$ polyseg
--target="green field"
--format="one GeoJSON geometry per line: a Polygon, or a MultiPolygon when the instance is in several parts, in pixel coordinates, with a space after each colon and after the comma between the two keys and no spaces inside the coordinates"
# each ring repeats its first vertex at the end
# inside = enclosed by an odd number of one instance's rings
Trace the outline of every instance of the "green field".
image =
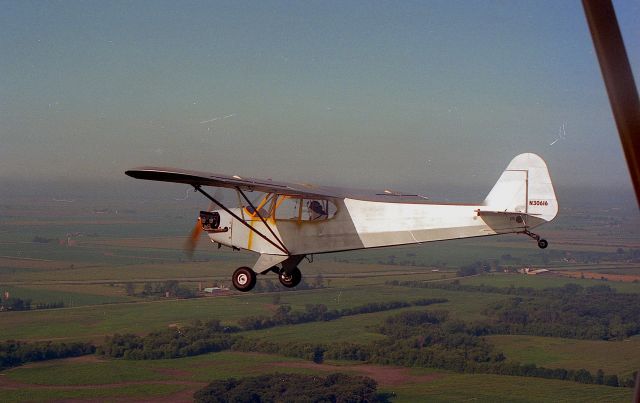
{"type": "Polygon", "coordinates": [[[394,402],[437,401],[489,401],[504,400],[522,402],[547,402],[558,401],[571,402],[630,401],[632,389],[579,384],[568,382],[529,378],[488,375],[466,375],[430,370],[404,370],[393,367],[362,365],[314,365],[302,360],[286,358],[274,355],[224,352],[174,360],[140,361],[103,360],[95,359],[84,360],[72,359],[31,365],[6,371],[0,385],[22,385],[21,389],[4,389],[2,401],[21,401],[25,399],[37,401],[91,397],[105,399],[126,397],[130,399],[144,398],[146,392],[150,392],[147,397],[178,396],[185,398],[211,380],[274,373],[306,373],[324,375],[331,372],[343,372],[377,377],[380,391],[395,394],[394,402]],[[82,385],[92,385],[84,389],[82,385]]]}
{"type": "Polygon", "coordinates": [[[85,292],[78,292],[67,290],[66,291],[42,288],[29,288],[9,286],[0,286],[0,290],[9,292],[12,297],[32,300],[32,304],[63,302],[65,307],[74,307],[88,305],[94,305],[132,301],[135,299],[124,296],[110,295],[100,295],[95,293],[85,287],[80,288],[85,292]]]}
{"type": "MultiPolygon", "coordinates": [[[[217,319],[231,324],[246,316],[259,315],[270,315],[273,310],[273,294],[250,294],[227,297],[214,297],[185,300],[174,299],[132,303],[99,305],[25,312],[7,312],[2,314],[4,326],[0,328],[0,339],[29,339],[33,340],[52,339],[83,339],[94,340],[113,333],[133,333],[142,334],[165,328],[172,324],[187,324],[197,319],[204,320],[217,319]]],[[[488,305],[506,296],[477,293],[463,293],[445,290],[382,286],[369,286],[371,287],[329,288],[317,290],[288,292],[280,294],[280,303],[289,304],[293,310],[304,310],[307,304],[324,304],[330,309],[338,309],[354,307],[373,302],[402,301],[410,301],[422,298],[448,298],[450,302],[430,306],[426,309],[437,309],[452,310],[458,318],[468,320],[481,318],[481,311],[488,305]]]]}
{"type": "Polygon", "coordinates": [[[563,277],[547,275],[535,275],[513,274],[493,273],[491,274],[461,279],[461,284],[474,285],[490,285],[498,287],[528,287],[536,289],[540,289],[556,287],[561,287],[567,284],[571,283],[580,285],[585,288],[596,285],[607,285],[615,289],[620,292],[631,293],[640,293],[640,283],[635,283],[582,279],[575,279],[563,277]]]}
{"type": "Polygon", "coordinates": [[[578,340],[547,337],[513,335],[495,335],[487,338],[510,359],[526,363],[533,363],[537,365],[552,368],[584,368],[594,373],[599,369],[609,374],[629,374],[640,368],[640,338],[635,337],[622,341],[578,340]]]}
{"type": "MultiPolygon", "coordinates": [[[[386,248],[315,256],[314,263],[303,261],[300,266],[308,282],[322,281],[323,288],[272,293],[253,293],[192,299],[150,298],[140,295],[143,284],[173,280],[190,289],[217,284],[229,284],[230,273],[238,266],[254,264],[255,255],[216,248],[202,238],[192,261],[184,256],[181,246],[193,223],[194,215],[175,202],[150,201],[136,213],[128,210],[131,203],[109,206],[112,212],[118,208],[122,213],[96,214],[93,209],[107,207],[101,202],[72,205],[47,202],[0,205],[0,291],[9,291],[11,296],[43,303],[63,301],[68,308],[0,313],[0,340],[90,341],[98,344],[113,333],[132,333],[143,335],[175,325],[188,325],[191,321],[217,319],[229,325],[249,316],[272,315],[280,304],[302,312],[308,304],[324,304],[330,309],[350,308],[376,302],[411,301],[424,298],[447,298],[446,303],[344,317],[331,321],[282,326],[239,333],[243,337],[280,343],[323,343],[346,342],[367,344],[385,338],[377,330],[385,318],[409,310],[447,310],[452,318],[467,321],[485,321],[485,309],[507,299],[509,295],[387,285],[388,280],[436,282],[455,277],[459,267],[483,260],[514,268],[529,266],[635,274],[639,263],[616,261],[619,249],[640,248],[640,240],[634,229],[640,226],[640,220],[597,210],[566,214],[541,232],[552,244],[543,252],[529,238],[519,235],[432,243],[415,247],[386,248]],[[599,262],[569,262],[575,258],[582,259],[591,252],[599,262]],[[76,242],[71,247],[58,243],[69,233],[76,242]],[[126,296],[125,283],[133,283],[136,295],[126,296]],[[51,238],[49,243],[32,242],[37,237],[51,238]]],[[[32,363],[0,372],[1,401],[37,401],[66,400],[147,401],[156,399],[188,401],[193,392],[212,380],[280,372],[324,374],[337,371],[378,377],[381,391],[397,394],[392,402],[437,401],[630,401],[631,390],[563,381],[505,376],[460,374],[425,368],[388,368],[357,362],[337,362],[325,366],[277,355],[225,352],[177,359],[148,361],[106,360],[96,356],[32,363]]],[[[627,375],[640,366],[640,338],[619,342],[497,335],[486,339],[509,359],[554,368],[603,370],[608,374],[627,375]]],[[[572,282],[586,287],[605,284],[621,292],[640,293],[640,284],[546,276],[494,273],[461,279],[460,284],[542,288],[559,287],[572,282]]],[[[275,275],[260,278],[277,282],[275,275]]]]}
{"type": "MultiPolygon", "coordinates": [[[[347,341],[361,343],[382,339],[382,337],[376,330],[386,317],[408,310],[449,310],[455,318],[466,320],[473,320],[483,318],[481,311],[487,306],[505,298],[504,296],[478,293],[460,293],[442,290],[430,289],[417,293],[413,292],[405,294],[403,300],[410,295],[414,297],[433,298],[448,298],[449,302],[436,304],[425,307],[413,307],[397,310],[343,317],[337,320],[328,322],[317,322],[295,325],[283,326],[275,328],[246,332],[247,336],[264,340],[317,343],[323,343],[347,341]]],[[[367,302],[375,302],[383,300],[379,298],[372,298],[367,302]]]]}
{"type": "Polygon", "coordinates": [[[170,379],[168,376],[157,373],[148,368],[125,361],[107,361],[93,360],[86,362],[76,359],[67,359],[41,363],[27,367],[17,368],[7,372],[7,378],[18,382],[52,386],[59,385],[77,386],[82,385],[103,385],[127,382],[136,382],[153,380],[158,381],[170,379]]]}
{"type": "Polygon", "coordinates": [[[267,314],[266,306],[267,296],[257,296],[247,301],[237,297],[225,298],[205,298],[190,300],[176,300],[87,306],[83,307],[21,312],[2,312],[3,326],[0,330],[0,339],[17,339],[40,340],[50,339],[97,340],[114,333],[133,333],[144,334],[151,331],[163,329],[172,324],[185,324],[198,319],[206,320],[215,319],[232,322],[246,316],[260,313],[267,314]]]}
{"type": "Polygon", "coordinates": [[[108,401],[120,400],[129,401],[148,401],[155,398],[160,398],[168,396],[176,396],[176,393],[187,390],[186,396],[193,396],[192,391],[187,386],[179,384],[165,384],[158,382],[156,383],[98,388],[92,386],[88,387],[70,387],[62,389],[61,388],[33,387],[6,388],[2,393],[3,402],[27,402],[68,401],[77,399],[93,401],[97,400],[108,401]]]}
{"type": "Polygon", "coordinates": [[[428,383],[410,384],[391,389],[399,396],[393,402],[414,402],[418,401],[441,402],[492,402],[503,401],[523,403],[528,402],[630,402],[633,392],[627,388],[613,388],[595,385],[582,385],[574,383],[554,380],[490,375],[463,375],[453,374],[428,383]]]}

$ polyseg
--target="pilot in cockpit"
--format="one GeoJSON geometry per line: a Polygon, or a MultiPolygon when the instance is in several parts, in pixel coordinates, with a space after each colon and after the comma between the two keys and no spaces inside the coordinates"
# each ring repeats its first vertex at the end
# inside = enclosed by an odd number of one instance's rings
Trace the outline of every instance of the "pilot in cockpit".
{"type": "Polygon", "coordinates": [[[309,215],[309,219],[312,220],[326,219],[327,217],[327,213],[324,209],[319,201],[313,200],[308,205],[309,215]]]}

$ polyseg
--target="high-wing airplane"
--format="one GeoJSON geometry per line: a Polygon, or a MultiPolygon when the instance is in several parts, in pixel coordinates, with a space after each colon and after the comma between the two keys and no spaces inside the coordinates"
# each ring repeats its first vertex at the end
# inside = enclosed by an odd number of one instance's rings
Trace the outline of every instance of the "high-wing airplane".
{"type": "Polygon", "coordinates": [[[423,196],[399,193],[387,190],[381,192],[349,190],[331,187],[289,183],[160,167],[143,167],[125,171],[128,176],[140,179],[188,184],[218,206],[219,210],[201,212],[193,236],[194,241],[202,230],[206,232],[212,242],[236,249],[246,249],[260,254],[253,268],[240,267],[232,275],[233,286],[240,291],[249,291],[255,286],[257,274],[276,273],[283,287],[295,287],[301,281],[302,275],[298,265],[307,255],[361,249],[422,243],[434,241],[514,233],[526,234],[536,240],[540,248],[547,248],[548,242],[530,230],[552,220],[558,213],[558,204],[546,164],[537,154],[527,153],[517,156],[511,161],[483,202],[478,204],[436,203],[423,196]],[[205,191],[202,187],[219,187],[235,189],[241,202],[239,207],[228,207],[205,191]],[[246,192],[259,192],[260,198],[252,202],[246,192]]]}

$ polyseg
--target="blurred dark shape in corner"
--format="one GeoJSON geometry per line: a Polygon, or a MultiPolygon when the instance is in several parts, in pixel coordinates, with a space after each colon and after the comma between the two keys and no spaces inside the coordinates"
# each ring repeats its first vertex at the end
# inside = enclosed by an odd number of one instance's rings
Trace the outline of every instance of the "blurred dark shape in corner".
{"type": "MultiPolygon", "coordinates": [[[[633,76],[613,6],[610,0],[582,0],[583,5],[606,87],[630,174],[634,187],[637,201],[640,205],[640,104],[633,76]]],[[[638,400],[638,383],[636,381],[636,403],[638,400]]]]}
{"type": "MultiPolygon", "coordinates": [[[[613,6],[610,0],[582,0],[585,13],[598,58],[607,91],[636,195],[636,200],[640,205],[640,104],[633,76],[613,6]]],[[[640,403],[640,371],[638,371],[635,382],[633,402],[640,403]]]]}

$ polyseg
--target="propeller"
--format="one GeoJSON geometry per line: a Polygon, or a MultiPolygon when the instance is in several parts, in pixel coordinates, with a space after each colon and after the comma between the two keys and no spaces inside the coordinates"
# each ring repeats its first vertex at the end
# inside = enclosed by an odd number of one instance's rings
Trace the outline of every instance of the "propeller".
{"type": "MultiPolygon", "coordinates": [[[[201,235],[204,231],[202,228],[202,224],[199,215],[192,230],[189,236],[186,240],[183,246],[183,249],[186,255],[191,259],[193,258],[193,255],[196,248],[201,235]]],[[[214,198],[219,201],[223,200],[224,195],[221,188],[217,188],[213,195],[214,198]]],[[[215,204],[211,201],[207,210],[208,211],[213,211],[215,204]]]]}
{"type": "Polygon", "coordinates": [[[201,223],[199,216],[194,227],[192,230],[190,235],[185,242],[183,248],[185,252],[189,258],[193,258],[193,253],[197,245],[200,235],[203,231],[201,223]]]}

